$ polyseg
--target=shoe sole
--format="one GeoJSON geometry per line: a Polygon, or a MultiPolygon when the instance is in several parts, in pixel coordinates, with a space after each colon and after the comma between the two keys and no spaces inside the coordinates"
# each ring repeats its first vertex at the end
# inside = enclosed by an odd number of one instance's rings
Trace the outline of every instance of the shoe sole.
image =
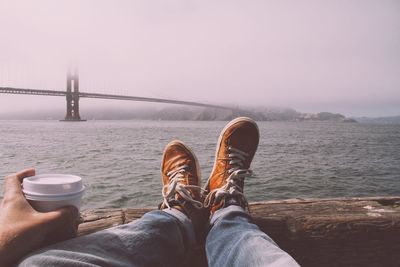
{"type": "MultiPolygon", "coordinates": [[[[196,171],[196,172],[198,178],[200,188],[201,186],[201,173],[198,159],[194,153],[191,148],[190,148],[181,141],[177,140],[173,140],[166,145],[166,148],[172,145],[176,145],[175,144],[183,146],[193,157],[195,161],[196,171]]],[[[163,182],[163,175],[162,168],[165,157],[165,150],[167,149],[164,149],[161,165],[161,177],[163,182]]]]}
{"type": "Polygon", "coordinates": [[[217,162],[218,152],[221,145],[222,138],[226,130],[234,124],[239,122],[244,121],[252,123],[256,128],[258,132],[259,136],[260,136],[259,132],[259,128],[257,124],[253,119],[246,117],[238,117],[229,122],[223,129],[220,134],[218,140],[215,153],[215,159],[213,168],[207,181],[204,188],[203,188],[207,194],[208,192],[209,194],[209,185],[211,177],[211,176],[214,172],[217,166],[217,162]]]}

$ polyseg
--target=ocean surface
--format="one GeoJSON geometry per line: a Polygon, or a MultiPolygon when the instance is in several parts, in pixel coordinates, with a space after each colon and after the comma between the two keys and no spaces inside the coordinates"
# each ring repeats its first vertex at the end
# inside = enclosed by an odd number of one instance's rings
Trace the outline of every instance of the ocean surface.
{"type": "MultiPolygon", "coordinates": [[[[0,183],[5,175],[34,165],[38,173],[61,173],[74,174],[83,177],[87,189],[84,198],[84,208],[113,207],[155,207],[161,200],[161,185],[160,168],[162,152],[166,144],[173,139],[180,139],[192,148],[200,161],[203,185],[207,179],[213,165],[216,142],[220,132],[227,122],[167,121],[98,121],[76,122],[40,121],[0,121],[0,183]]],[[[391,125],[314,122],[260,122],[261,141],[252,166],[255,175],[245,181],[245,193],[249,201],[256,201],[292,198],[320,198],[335,197],[400,195],[400,125],[391,125]]]]}

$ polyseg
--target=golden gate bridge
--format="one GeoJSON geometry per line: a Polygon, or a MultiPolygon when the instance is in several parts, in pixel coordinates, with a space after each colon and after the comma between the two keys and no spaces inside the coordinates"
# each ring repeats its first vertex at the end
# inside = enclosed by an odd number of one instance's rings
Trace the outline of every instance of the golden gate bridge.
{"type": "Polygon", "coordinates": [[[0,93],[7,94],[32,95],[51,96],[59,96],[66,97],[66,115],[64,121],[85,121],[81,119],[79,108],[79,102],[80,98],[90,98],[107,99],[122,100],[148,102],[174,104],[204,107],[223,109],[233,110],[233,108],[222,106],[203,103],[170,99],[156,98],[110,94],[92,93],[79,92],[79,75],[76,71],[74,74],[68,71],[67,78],[67,86],[66,91],[53,90],[31,89],[8,87],[0,87],[0,93]]]}

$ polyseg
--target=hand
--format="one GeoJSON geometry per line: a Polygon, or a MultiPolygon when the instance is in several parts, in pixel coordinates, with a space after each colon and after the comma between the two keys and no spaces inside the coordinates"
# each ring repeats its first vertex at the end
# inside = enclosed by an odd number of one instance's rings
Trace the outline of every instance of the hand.
{"type": "Polygon", "coordinates": [[[65,207],[55,211],[43,213],[34,210],[23,195],[21,183],[24,178],[35,175],[35,169],[29,169],[10,175],[5,178],[3,187],[4,195],[0,205],[0,260],[1,266],[8,266],[13,264],[26,254],[46,245],[65,240],[76,236],[78,214],[78,210],[74,207],[65,207]]]}

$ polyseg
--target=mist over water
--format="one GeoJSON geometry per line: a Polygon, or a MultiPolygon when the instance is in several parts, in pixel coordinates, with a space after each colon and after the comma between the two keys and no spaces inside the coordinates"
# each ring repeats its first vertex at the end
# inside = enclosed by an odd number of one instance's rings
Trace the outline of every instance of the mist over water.
{"type": "MultiPolygon", "coordinates": [[[[61,90],[65,90],[65,77],[68,66],[78,66],[80,73],[81,92],[90,92],[164,98],[220,104],[247,106],[278,106],[293,108],[302,112],[327,112],[341,113],[347,116],[387,116],[400,115],[400,55],[399,51],[400,35],[400,0],[352,0],[254,1],[232,0],[209,1],[187,0],[154,0],[150,1],[126,0],[115,1],[107,0],[39,0],[35,1],[19,0],[2,0],[0,4],[0,86],[61,90]]],[[[1,95],[0,100],[0,113],[10,112],[44,110],[63,106],[65,101],[61,99],[1,95]]],[[[118,102],[105,102],[105,107],[118,107],[126,104],[118,102]]],[[[87,103],[84,107],[100,107],[101,102],[87,103]]]]}
{"type": "MultiPolygon", "coordinates": [[[[226,122],[160,121],[92,121],[77,123],[61,123],[57,121],[2,121],[0,125],[0,183],[5,175],[27,167],[35,166],[38,173],[68,173],[82,176],[87,189],[84,199],[84,208],[115,207],[155,207],[161,200],[161,184],[160,167],[162,153],[165,145],[174,139],[180,139],[192,148],[198,157],[202,171],[202,180],[204,185],[213,166],[216,142],[219,134],[226,122]]],[[[250,201],[256,201],[292,198],[317,198],[355,196],[400,195],[400,125],[387,125],[310,122],[260,122],[261,139],[259,147],[252,165],[255,175],[245,181],[245,193],[250,201]]]]}

